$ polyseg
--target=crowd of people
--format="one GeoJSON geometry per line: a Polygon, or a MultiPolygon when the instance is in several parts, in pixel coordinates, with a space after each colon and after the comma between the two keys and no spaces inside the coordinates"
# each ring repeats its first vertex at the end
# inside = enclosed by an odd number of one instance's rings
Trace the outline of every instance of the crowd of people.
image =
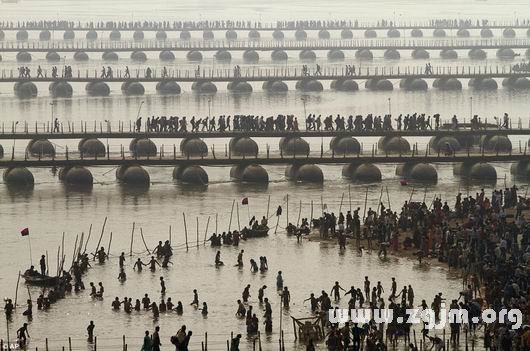
{"type": "MultiPolygon", "coordinates": [[[[483,349],[488,350],[527,350],[530,346],[530,330],[528,326],[530,311],[528,296],[530,289],[530,226],[524,212],[530,208],[530,201],[519,194],[517,186],[509,188],[494,190],[489,198],[483,190],[473,196],[456,195],[454,206],[436,196],[431,203],[406,201],[400,211],[393,211],[381,203],[376,210],[369,208],[363,219],[358,209],[345,215],[341,213],[336,217],[334,213],[326,213],[318,222],[322,238],[336,237],[341,248],[345,247],[348,238],[355,242],[360,252],[378,247],[380,256],[386,257],[387,247],[399,256],[408,252],[417,257],[419,264],[425,264],[425,258],[432,258],[462,271],[464,290],[453,296],[449,308],[466,310],[471,318],[468,326],[450,322],[450,340],[453,345],[458,345],[463,328],[474,335],[482,322],[471,322],[472,317],[480,317],[483,308],[493,308],[497,313],[502,309],[519,309],[523,314],[522,329],[511,329],[511,322],[499,320],[492,324],[483,324],[483,349]],[[368,247],[362,244],[363,239],[368,247]]],[[[340,350],[337,345],[348,345],[352,336],[336,326],[328,339],[328,350],[340,350]]],[[[388,325],[387,332],[391,341],[402,334],[405,343],[410,342],[408,325],[394,326],[388,325]]],[[[397,296],[394,284],[388,301],[396,316],[400,314],[399,305],[393,301],[397,296]]],[[[405,286],[402,291],[402,306],[412,306],[413,301],[408,301],[407,295],[412,288],[405,286]]],[[[430,305],[436,313],[442,299],[441,294],[430,305]]],[[[370,290],[365,288],[364,301],[375,301],[370,299],[370,290]]],[[[364,332],[354,330],[359,326],[353,326],[352,335],[364,332]]],[[[362,297],[362,291],[357,289],[355,294],[362,297]]],[[[384,305],[384,301],[378,301],[378,306],[384,305]]],[[[429,306],[422,301],[421,308],[429,306]]],[[[364,335],[371,335],[365,329],[364,335]]]]}
{"type": "MultiPolygon", "coordinates": [[[[142,116],[135,121],[135,131],[178,133],[191,132],[217,132],[238,131],[266,132],[301,131],[298,119],[295,115],[287,114],[279,114],[275,116],[237,115],[224,115],[198,118],[194,115],[190,120],[185,116],[151,116],[144,121],[142,116]]],[[[399,131],[436,130],[443,128],[457,129],[465,127],[461,125],[461,121],[457,115],[453,115],[448,124],[444,124],[440,114],[429,115],[422,113],[400,114],[395,118],[390,114],[380,115],[369,114],[365,115],[345,116],[340,114],[323,116],[309,113],[305,119],[305,131],[353,131],[357,132],[366,131],[386,131],[395,130],[399,131]]],[[[481,129],[487,127],[481,117],[474,115],[470,122],[470,129],[481,129]]],[[[510,129],[510,117],[506,112],[502,118],[493,117],[498,121],[498,128],[505,129],[510,129]]]]}
{"type": "MultiPolygon", "coordinates": [[[[325,20],[309,19],[307,20],[279,20],[274,23],[266,23],[261,21],[245,20],[211,20],[189,21],[93,21],[81,22],[58,20],[5,21],[0,21],[0,28],[4,29],[13,28],[40,29],[61,29],[66,30],[71,29],[120,30],[147,29],[151,30],[188,29],[221,29],[230,28],[253,29],[267,28],[290,29],[315,29],[328,28],[332,29],[380,27],[387,28],[398,27],[402,25],[409,25],[386,19],[380,19],[373,23],[361,23],[357,20],[325,20]]],[[[430,19],[417,26],[426,25],[433,27],[452,28],[487,27],[493,24],[487,19],[459,19],[444,18],[440,19],[430,19]]],[[[517,26],[530,24],[530,20],[516,18],[511,25],[517,26]]]]}

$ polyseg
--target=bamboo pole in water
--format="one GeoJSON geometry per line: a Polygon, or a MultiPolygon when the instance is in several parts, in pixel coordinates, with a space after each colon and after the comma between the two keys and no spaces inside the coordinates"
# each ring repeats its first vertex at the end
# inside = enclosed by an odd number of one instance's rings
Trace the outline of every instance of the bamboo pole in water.
{"type": "Polygon", "coordinates": [[[287,194],[286,197],[286,227],[288,226],[289,222],[289,194],[287,194]]]}
{"type": "Polygon", "coordinates": [[[237,218],[238,224],[238,230],[241,231],[240,224],[239,208],[238,203],[236,205],[237,218]]]}
{"type": "Polygon", "coordinates": [[[113,234],[114,233],[110,232],[110,236],[107,252],[107,258],[109,257],[110,253],[111,244],[112,240],[113,234]]]}
{"type": "Polygon", "coordinates": [[[235,200],[233,200],[232,207],[230,215],[229,225],[228,228],[228,232],[230,232],[232,220],[234,207],[235,203],[235,200]]]}
{"type": "Polygon", "coordinates": [[[366,216],[367,203],[368,197],[368,192],[369,188],[367,186],[366,191],[364,204],[363,217],[363,221],[365,220],[366,216]]]}
{"type": "Polygon", "coordinates": [[[169,225],[169,243],[171,247],[172,241],[172,227],[173,226],[169,225]]]}
{"type": "Polygon", "coordinates": [[[348,189],[349,203],[349,210],[351,213],[352,209],[351,193],[351,185],[348,185],[348,189]]]}
{"type": "Polygon", "coordinates": [[[185,242],[186,250],[187,252],[189,248],[188,245],[188,238],[187,227],[185,213],[183,213],[183,217],[185,232],[185,242]]]}
{"type": "Polygon", "coordinates": [[[267,221],[269,219],[269,215],[270,203],[271,196],[269,194],[268,199],[267,208],[266,217],[267,221]]]}
{"type": "Polygon", "coordinates": [[[85,243],[85,246],[83,252],[83,256],[86,252],[88,243],[90,239],[91,235],[92,228],[92,224],[90,224],[88,233],[87,240],[85,243]]]}
{"type": "Polygon", "coordinates": [[[98,244],[96,245],[96,249],[93,255],[93,260],[95,260],[97,252],[103,236],[104,235],[104,231],[107,220],[107,217],[105,217],[101,232],[100,237],[98,241],[98,244]]]}
{"type": "Polygon", "coordinates": [[[15,298],[14,307],[16,310],[18,295],[18,291],[20,279],[21,272],[19,270],[18,274],[16,287],[15,298]]]}
{"type": "Polygon", "coordinates": [[[390,211],[391,209],[391,203],[389,195],[388,187],[386,187],[387,198],[389,209],[390,211]]]}
{"type": "Polygon", "coordinates": [[[342,207],[343,203],[344,196],[344,192],[343,191],[341,198],[339,209],[338,213],[340,214],[341,212],[342,207]]]}
{"type": "Polygon", "coordinates": [[[204,235],[204,239],[203,243],[204,247],[206,244],[206,240],[209,224],[210,220],[210,216],[208,216],[206,227],[204,235]]]}
{"type": "Polygon", "coordinates": [[[135,222],[133,222],[132,230],[131,233],[130,250],[130,256],[132,256],[133,252],[133,248],[134,234],[135,226],[135,222]]]}
{"type": "Polygon", "coordinates": [[[145,241],[145,239],[143,233],[143,229],[144,228],[140,227],[141,238],[146,249],[148,253],[148,254],[152,254],[151,253],[145,241]]]}
{"type": "Polygon", "coordinates": [[[196,244],[198,250],[199,247],[199,219],[197,215],[196,220],[196,244]]]}
{"type": "Polygon", "coordinates": [[[299,212],[297,222],[297,228],[299,225],[301,216],[302,206],[302,200],[300,200],[299,208],[299,212]]]}

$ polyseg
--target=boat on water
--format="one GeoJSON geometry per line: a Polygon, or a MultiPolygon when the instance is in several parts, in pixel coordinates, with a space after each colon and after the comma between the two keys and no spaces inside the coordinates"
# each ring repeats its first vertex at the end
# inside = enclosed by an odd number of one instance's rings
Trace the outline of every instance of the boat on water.
{"type": "Polygon", "coordinates": [[[264,237],[268,236],[268,232],[270,228],[267,226],[263,226],[259,225],[259,226],[252,228],[246,228],[246,227],[241,230],[241,234],[242,234],[244,238],[248,239],[249,238],[253,238],[264,237]]]}
{"type": "Polygon", "coordinates": [[[30,285],[41,286],[54,286],[58,285],[60,277],[56,276],[37,275],[25,274],[21,274],[21,276],[25,279],[26,283],[30,285]]]}

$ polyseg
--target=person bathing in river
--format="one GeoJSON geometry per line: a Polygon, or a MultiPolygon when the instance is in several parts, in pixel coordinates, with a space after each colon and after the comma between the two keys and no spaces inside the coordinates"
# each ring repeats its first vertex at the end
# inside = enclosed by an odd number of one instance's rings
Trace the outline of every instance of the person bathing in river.
{"type": "Polygon", "coordinates": [[[256,273],[258,270],[258,266],[255,260],[254,259],[250,259],[250,261],[251,269],[250,267],[251,272],[256,273]]]}
{"type": "Polygon", "coordinates": [[[243,266],[243,256],[244,250],[241,250],[238,255],[237,262],[236,266],[240,268],[244,267],[243,266]]]}
{"type": "Polygon", "coordinates": [[[142,272],[143,268],[143,266],[145,266],[148,264],[143,263],[140,258],[138,258],[133,267],[133,270],[137,270],[138,272],[142,272]]]}
{"type": "Polygon", "coordinates": [[[148,264],[150,268],[150,270],[154,272],[156,269],[156,265],[161,266],[159,262],[156,260],[154,256],[151,256],[151,259],[148,264]]]}
{"type": "Polygon", "coordinates": [[[221,260],[220,258],[221,254],[220,250],[219,252],[218,250],[215,257],[215,265],[216,267],[223,266],[224,264],[221,260]]]}

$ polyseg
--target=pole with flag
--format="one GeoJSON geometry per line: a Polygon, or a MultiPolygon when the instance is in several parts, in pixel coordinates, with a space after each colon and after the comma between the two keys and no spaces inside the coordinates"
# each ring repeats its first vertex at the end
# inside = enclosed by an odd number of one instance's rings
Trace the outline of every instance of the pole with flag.
{"type": "Polygon", "coordinates": [[[249,202],[248,197],[244,197],[246,198],[243,198],[241,202],[243,206],[246,206],[247,207],[247,211],[248,221],[250,221],[250,217],[249,202]]]}
{"type": "Polygon", "coordinates": [[[20,231],[22,232],[20,232],[23,237],[26,236],[28,237],[29,251],[30,257],[30,261],[31,265],[33,265],[32,260],[32,255],[31,242],[29,232],[29,228],[25,228],[20,231]]]}

